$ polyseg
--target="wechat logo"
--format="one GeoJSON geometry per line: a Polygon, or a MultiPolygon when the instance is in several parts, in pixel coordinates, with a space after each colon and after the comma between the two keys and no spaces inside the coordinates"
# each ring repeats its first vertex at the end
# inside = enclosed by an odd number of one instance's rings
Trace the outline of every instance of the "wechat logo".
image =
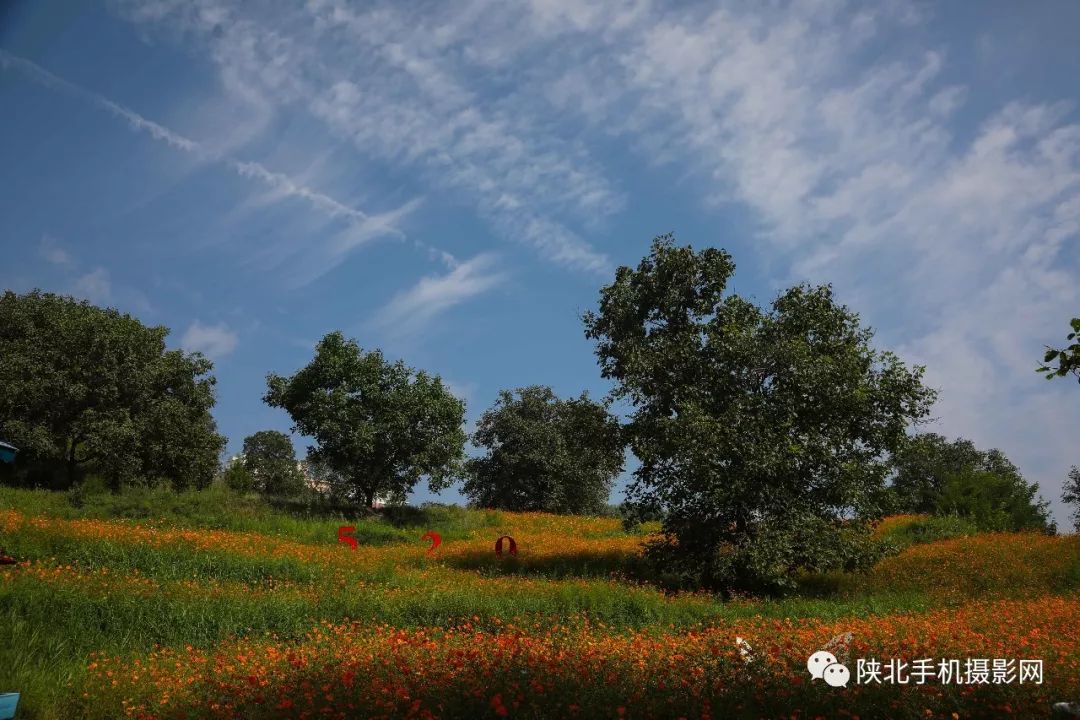
{"type": "Polygon", "coordinates": [[[820,650],[812,654],[807,661],[807,668],[813,679],[822,679],[829,685],[833,687],[841,687],[846,686],[850,678],[850,671],[846,666],[838,662],[836,656],[826,650],[820,650]]]}

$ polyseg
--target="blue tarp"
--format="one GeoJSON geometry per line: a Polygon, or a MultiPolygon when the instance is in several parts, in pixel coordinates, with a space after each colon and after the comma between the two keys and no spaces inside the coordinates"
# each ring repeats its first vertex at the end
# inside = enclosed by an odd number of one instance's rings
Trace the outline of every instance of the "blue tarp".
{"type": "Polygon", "coordinates": [[[15,716],[15,712],[19,701],[20,693],[6,693],[0,695],[0,720],[12,720],[15,716]]]}
{"type": "MultiPolygon", "coordinates": [[[[7,443],[0,441],[0,461],[10,463],[14,461],[18,449],[7,443]]],[[[3,720],[3,716],[0,716],[0,720],[3,720]]]]}

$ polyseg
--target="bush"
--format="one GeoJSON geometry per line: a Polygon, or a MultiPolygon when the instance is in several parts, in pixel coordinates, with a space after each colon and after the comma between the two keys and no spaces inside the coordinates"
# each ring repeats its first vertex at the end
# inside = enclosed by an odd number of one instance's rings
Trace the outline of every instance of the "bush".
{"type": "Polygon", "coordinates": [[[235,492],[240,493],[246,493],[254,491],[256,483],[255,477],[242,462],[236,461],[228,464],[221,474],[221,478],[226,487],[235,492]]]}
{"type": "Polygon", "coordinates": [[[1022,478],[985,471],[973,471],[969,470],[948,475],[939,495],[937,513],[945,515],[958,515],[969,519],[979,529],[985,531],[1018,531],[1031,530],[1052,532],[1056,529],[1049,517],[1048,505],[1037,498],[1038,485],[1028,485],[1022,478]]]}
{"type": "Polygon", "coordinates": [[[70,489],[67,493],[68,503],[75,508],[80,508],[84,507],[87,497],[110,493],[110,485],[105,479],[97,475],[90,475],[84,480],[70,489]]]}
{"type": "Polygon", "coordinates": [[[879,534],[879,538],[885,541],[889,541],[901,548],[915,544],[926,543],[958,537],[973,535],[979,532],[977,525],[970,520],[962,517],[952,515],[950,516],[915,516],[908,522],[898,524],[879,534]]]}
{"type": "Polygon", "coordinates": [[[874,538],[870,525],[860,522],[828,521],[812,515],[791,516],[787,522],[766,522],[756,529],[752,540],[721,543],[713,552],[707,563],[701,563],[699,554],[686,551],[669,535],[647,543],[646,554],[655,565],[663,567],[663,582],[682,588],[708,587],[724,589],[729,596],[732,589],[757,593],[783,594],[797,589],[800,576],[810,573],[822,573],[834,569],[850,572],[867,569],[885,554],[888,545],[874,538]]]}

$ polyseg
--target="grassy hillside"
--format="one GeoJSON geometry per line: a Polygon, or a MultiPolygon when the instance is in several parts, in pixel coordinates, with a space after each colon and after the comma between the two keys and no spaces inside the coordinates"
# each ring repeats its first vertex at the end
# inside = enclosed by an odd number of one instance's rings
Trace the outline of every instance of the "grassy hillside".
{"type": "Polygon", "coordinates": [[[877,530],[897,550],[866,575],[805,577],[799,594],[783,599],[722,602],[705,594],[667,594],[642,580],[638,551],[645,536],[625,534],[617,519],[486,512],[438,507],[360,518],[336,517],[319,508],[294,508],[288,515],[255,498],[240,498],[221,491],[85,496],[0,489],[0,544],[24,562],[0,568],[0,691],[23,692],[19,718],[214,717],[775,717],[856,714],[866,717],[995,717],[1009,711],[1028,717],[1048,715],[1051,701],[1080,698],[1080,642],[1074,630],[1080,614],[1080,538],[1024,534],[974,534],[960,523],[914,517],[891,518],[877,530]],[[1043,684],[855,686],[855,658],[1042,658],[1046,673],[1043,684]],[[851,631],[852,685],[837,689],[809,682],[805,659],[830,638],[851,631]],[[516,538],[519,556],[496,558],[492,545],[501,534],[516,538]],[[355,524],[358,551],[337,542],[337,527],[355,524]],[[429,529],[442,533],[443,544],[430,556],[420,534],[429,529]],[[744,663],[734,643],[738,635],[755,647],[755,660],[744,663]]]}

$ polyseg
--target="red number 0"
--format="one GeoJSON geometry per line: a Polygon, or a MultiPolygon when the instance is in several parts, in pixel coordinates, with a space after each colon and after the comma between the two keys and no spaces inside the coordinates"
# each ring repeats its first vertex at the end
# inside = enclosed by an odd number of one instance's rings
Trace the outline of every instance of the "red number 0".
{"type": "Polygon", "coordinates": [[[516,556],[517,552],[517,546],[515,540],[510,536],[503,536],[498,538],[495,545],[495,552],[497,556],[501,557],[503,553],[503,539],[509,540],[509,554],[516,556]]]}

